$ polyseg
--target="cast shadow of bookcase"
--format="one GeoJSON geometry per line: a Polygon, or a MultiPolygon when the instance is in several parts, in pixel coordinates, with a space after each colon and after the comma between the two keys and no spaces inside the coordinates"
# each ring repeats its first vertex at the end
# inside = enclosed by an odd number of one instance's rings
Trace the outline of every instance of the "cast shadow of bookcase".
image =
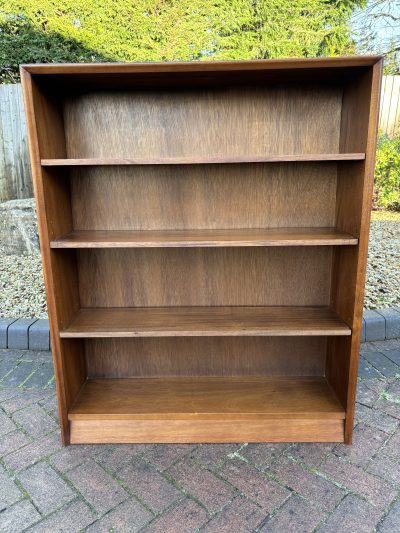
{"type": "Polygon", "coordinates": [[[373,178],[382,59],[378,56],[329,59],[139,64],[27,65],[21,67],[48,305],[63,443],[320,441],[351,443],[373,178]]]}

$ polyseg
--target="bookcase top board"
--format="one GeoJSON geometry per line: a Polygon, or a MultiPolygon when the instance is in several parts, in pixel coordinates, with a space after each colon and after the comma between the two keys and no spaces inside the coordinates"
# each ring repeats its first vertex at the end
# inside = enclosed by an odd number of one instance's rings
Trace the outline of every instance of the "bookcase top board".
{"type": "Polygon", "coordinates": [[[182,72],[233,71],[264,70],[272,70],[316,68],[348,68],[372,66],[384,56],[378,55],[370,55],[366,56],[331,57],[315,58],[296,58],[216,61],[142,62],[123,63],[119,62],[101,63],[70,63],[22,64],[21,68],[28,71],[32,74],[73,74],[85,71],[89,74],[112,74],[116,72],[168,72],[172,70],[182,72]]]}
{"type": "Polygon", "coordinates": [[[233,82],[237,85],[253,83],[258,85],[264,83],[301,82],[314,81],[334,83],[342,83],[352,79],[359,73],[366,70],[382,59],[382,56],[349,56],[351,57],[259,60],[241,61],[218,61],[115,63],[73,64],[29,64],[21,65],[21,73],[26,72],[37,77],[46,75],[46,83],[53,83],[62,91],[75,85],[88,88],[102,88],[160,87],[160,83],[163,87],[204,86],[226,85],[233,82]]]}

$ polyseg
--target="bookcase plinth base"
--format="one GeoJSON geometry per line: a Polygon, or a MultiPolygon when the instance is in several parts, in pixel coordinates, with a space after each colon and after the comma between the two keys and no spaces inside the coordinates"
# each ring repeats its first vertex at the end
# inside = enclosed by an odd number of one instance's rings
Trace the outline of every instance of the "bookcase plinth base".
{"type": "Polygon", "coordinates": [[[218,443],[241,442],[344,442],[344,420],[316,419],[312,420],[296,419],[272,420],[252,420],[228,421],[222,420],[201,420],[197,421],[175,420],[78,420],[70,421],[70,444],[103,444],[110,443],[118,444],[131,443],[218,443]]]}

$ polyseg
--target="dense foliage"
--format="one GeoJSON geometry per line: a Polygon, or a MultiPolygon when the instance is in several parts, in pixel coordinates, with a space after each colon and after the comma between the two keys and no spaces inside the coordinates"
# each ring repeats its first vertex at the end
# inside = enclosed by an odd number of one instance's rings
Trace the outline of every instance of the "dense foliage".
{"type": "Polygon", "coordinates": [[[400,133],[391,139],[387,136],[380,136],[378,143],[375,178],[376,206],[383,208],[400,211],[400,133]]]}
{"type": "Polygon", "coordinates": [[[23,62],[94,61],[154,61],[216,59],[239,59],[289,57],[304,57],[353,53],[348,24],[354,8],[365,4],[365,0],[149,0],[128,1],[123,0],[2,0],[0,10],[0,82],[14,82],[18,77],[18,64],[23,62]]]}
{"type": "Polygon", "coordinates": [[[73,39],[63,37],[59,34],[54,32],[42,32],[37,30],[23,14],[9,17],[0,21],[0,83],[14,83],[19,81],[19,64],[24,63],[53,62],[95,62],[107,59],[95,52],[88,50],[82,45],[73,39]]]}

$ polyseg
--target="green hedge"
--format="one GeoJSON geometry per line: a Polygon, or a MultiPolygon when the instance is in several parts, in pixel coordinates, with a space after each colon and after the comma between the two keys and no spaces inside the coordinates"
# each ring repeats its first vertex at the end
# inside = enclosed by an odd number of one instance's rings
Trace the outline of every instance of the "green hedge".
{"type": "Polygon", "coordinates": [[[170,61],[215,59],[219,60],[344,55],[354,53],[354,47],[350,38],[349,21],[354,9],[365,4],[365,0],[138,0],[3,0],[0,4],[0,75],[3,82],[14,82],[18,76],[18,64],[27,62],[128,61],[170,61]]]}
{"type": "Polygon", "coordinates": [[[400,211],[400,133],[392,138],[385,135],[379,135],[376,160],[375,183],[375,205],[378,207],[396,211],[400,211]]]}
{"type": "Polygon", "coordinates": [[[25,63],[70,62],[87,62],[110,61],[107,57],[87,48],[82,44],[71,38],[64,37],[54,31],[39,31],[24,14],[0,17],[0,83],[15,83],[19,81],[19,64],[25,63]]]}

